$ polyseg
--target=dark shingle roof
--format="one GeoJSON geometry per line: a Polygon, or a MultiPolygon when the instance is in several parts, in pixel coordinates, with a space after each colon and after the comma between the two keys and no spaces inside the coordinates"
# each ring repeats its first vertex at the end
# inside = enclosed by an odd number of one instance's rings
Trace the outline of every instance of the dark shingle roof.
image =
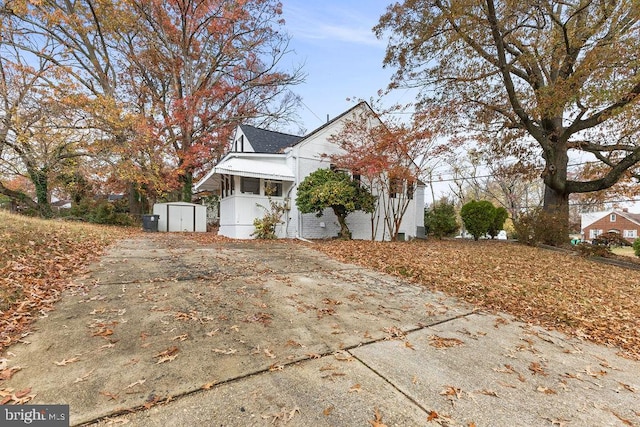
{"type": "Polygon", "coordinates": [[[303,137],[262,129],[248,125],[239,125],[242,131],[253,148],[256,153],[280,153],[286,148],[297,144],[303,137]]]}

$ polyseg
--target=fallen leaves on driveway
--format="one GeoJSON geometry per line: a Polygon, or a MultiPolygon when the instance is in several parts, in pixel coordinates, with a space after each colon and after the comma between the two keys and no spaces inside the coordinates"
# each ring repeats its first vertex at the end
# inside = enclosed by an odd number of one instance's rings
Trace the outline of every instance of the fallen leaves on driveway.
{"type": "Polygon", "coordinates": [[[167,349],[153,356],[153,358],[157,358],[156,364],[161,364],[166,362],[170,362],[176,359],[177,357],[177,353],[179,352],[179,348],[175,346],[172,346],[167,349]]]}
{"type": "Polygon", "coordinates": [[[300,410],[297,406],[290,410],[282,408],[280,412],[271,414],[262,415],[262,419],[270,420],[270,424],[276,424],[280,422],[286,424],[293,419],[296,413],[300,414],[300,410]]]}
{"type": "Polygon", "coordinates": [[[23,389],[25,390],[15,391],[11,388],[4,388],[0,390],[0,405],[4,405],[11,404],[20,405],[25,404],[34,399],[36,395],[31,393],[31,388],[23,389]]]}
{"type": "Polygon", "coordinates": [[[46,317],[48,312],[53,309],[53,304],[60,298],[62,291],[70,285],[70,279],[79,274],[83,267],[99,256],[103,248],[119,239],[134,234],[136,230],[48,220],[48,221],[0,212],[0,240],[3,244],[0,248],[0,350],[21,339],[33,320],[39,317],[46,317]]]}
{"type": "Polygon", "coordinates": [[[382,417],[380,411],[376,407],[374,410],[374,419],[369,421],[369,424],[373,427],[388,427],[382,421],[382,417]]]}
{"type": "Polygon", "coordinates": [[[435,335],[431,335],[429,338],[429,344],[434,347],[441,349],[444,348],[448,348],[462,345],[465,343],[461,340],[456,338],[450,338],[442,337],[435,335]]]}
{"type": "Polygon", "coordinates": [[[58,366],[65,366],[71,363],[74,363],[80,360],[78,357],[74,357],[69,359],[64,359],[61,361],[54,361],[54,364],[58,366]]]}
{"type": "Polygon", "coordinates": [[[336,241],[319,242],[309,247],[323,252],[341,261],[363,266],[404,278],[427,287],[433,291],[440,291],[492,312],[506,312],[525,322],[559,330],[570,335],[621,349],[621,355],[640,361],[640,271],[602,264],[567,253],[536,248],[510,242],[488,241],[444,241],[428,240],[408,242],[336,241]]]}

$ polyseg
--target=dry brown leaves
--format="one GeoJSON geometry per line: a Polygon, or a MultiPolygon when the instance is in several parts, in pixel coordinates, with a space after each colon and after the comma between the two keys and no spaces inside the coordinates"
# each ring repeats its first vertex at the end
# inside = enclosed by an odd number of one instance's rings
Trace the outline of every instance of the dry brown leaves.
{"type": "Polygon", "coordinates": [[[602,344],[615,346],[621,349],[621,355],[640,361],[640,299],[636,297],[640,292],[640,272],[602,264],[569,254],[531,247],[515,243],[492,241],[441,241],[429,240],[409,242],[334,241],[319,242],[311,247],[345,262],[361,265],[408,279],[436,291],[441,291],[493,312],[506,312],[523,321],[548,327],[602,344]]]}
{"type": "Polygon", "coordinates": [[[153,356],[153,358],[159,359],[156,362],[156,364],[161,364],[167,362],[171,362],[177,358],[177,353],[179,352],[179,348],[176,346],[172,346],[167,349],[153,356]]]}
{"type": "Polygon", "coordinates": [[[444,348],[448,348],[462,345],[465,343],[461,340],[456,338],[450,338],[442,337],[435,335],[429,336],[429,344],[434,347],[441,349],[444,348]]]}
{"type": "Polygon", "coordinates": [[[135,234],[137,230],[76,223],[71,223],[53,220],[48,221],[0,212],[0,278],[0,351],[20,339],[35,318],[47,316],[47,312],[53,309],[53,305],[60,297],[62,291],[70,285],[70,279],[78,274],[85,266],[99,255],[105,247],[119,239],[135,234]]]}

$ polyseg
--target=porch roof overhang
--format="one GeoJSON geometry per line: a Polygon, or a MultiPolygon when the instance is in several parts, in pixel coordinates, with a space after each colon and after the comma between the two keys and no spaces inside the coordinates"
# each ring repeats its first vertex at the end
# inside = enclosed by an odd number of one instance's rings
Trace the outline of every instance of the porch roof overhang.
{"type": "Polygon", "coordinates": [[[295,181],[295,177],[292,171],[285,164],[265,161],[255,158],[228,157],[219,163],[202,179],[195,186],[195,191],[202,191],[219,189],[220,176],[225,174],[282,181],[295,181]]]}

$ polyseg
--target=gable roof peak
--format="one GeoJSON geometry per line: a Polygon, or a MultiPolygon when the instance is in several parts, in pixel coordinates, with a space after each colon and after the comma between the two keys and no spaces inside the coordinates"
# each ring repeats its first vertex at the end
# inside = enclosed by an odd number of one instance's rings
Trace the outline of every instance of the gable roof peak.
{"type": "Polygon", "coordinates": [[[269,130],[245,124],[238,125],[243,133],[244,134],[256,153],[268,153],[275,154],[280,153],[286,148],[297,144],[302,138],[302,137],[281,132],[269,130]]]}

